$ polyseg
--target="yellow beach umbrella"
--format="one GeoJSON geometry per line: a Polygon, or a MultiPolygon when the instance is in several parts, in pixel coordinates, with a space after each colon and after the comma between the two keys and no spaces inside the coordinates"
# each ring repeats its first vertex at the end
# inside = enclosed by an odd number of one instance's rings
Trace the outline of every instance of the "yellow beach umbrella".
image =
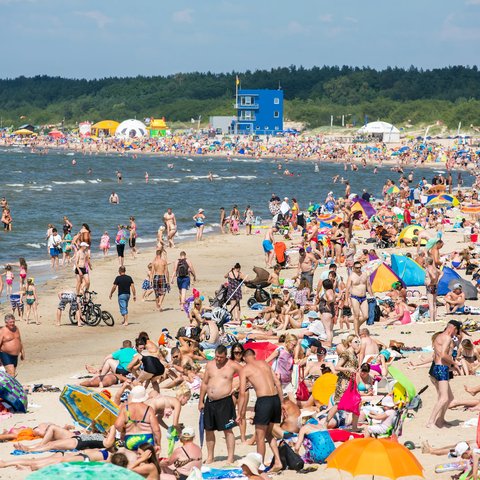
{"type": "Polygon", "coordinates": [[[314,382],[312,389],[312,395],[315,400],[324,405],[328,405],[331,397],[335,391],[336,386],[337,382],[337,375],[330,373],[325,373],[314,382]]]}
{"type": "Polygon", "coordinates": [[[417,236],[419,234],[415,235],[413,232],[418,230],[418,232],[423,231],[425,229],[424,228],[418,225],[409,225],[402,230],[399,235],[398,238],[397,246],[401,246],[400,240],[404,239],[404,238],[412,240],[413,237],[417,236]]]}
{"type": "Polygon", "coordinates": [[[35,133],[30,130],[26,129],[20,129],[13,132],[14,135],[32,135],[35,133]]]}

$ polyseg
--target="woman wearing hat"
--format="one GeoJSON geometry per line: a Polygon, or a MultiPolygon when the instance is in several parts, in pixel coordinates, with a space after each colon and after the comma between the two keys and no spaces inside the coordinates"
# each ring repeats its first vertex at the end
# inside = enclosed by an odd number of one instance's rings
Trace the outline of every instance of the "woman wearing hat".
{"type": "Polygon", "coordinates": [[[195,467],[200,469],[202,465],[202,450],[195,442],[194,444],[195,433],[193,428],[188,426],[183,428],[180,438],[182,446],[175,449],[170,457],[160,462],[160,466],[162,467],[162,475],[173,475],[179,480],[186,480],[187,478],[195,467]],[[171,466],[175,467],[172,470],[171,466]]]}
{"type": "Polygon", "coordinates": [[[127,403],[121,406],[119,414],[115,423],[115,428],[124,435],[125,447],[130,450],[138,450],[139,446],[146,443],[160,447],[161,436],[159,424],[154,410],[149,406],[144,403],[148,398],[145,388],[137,384],[131,391],[127,403]]]}
{"type": "Polygon", "coordinates": [[[259,469],[262,463],[262,459],[261,455],[255,452],[250,452],[252,453],[247,454],[245,458],[239,462],[243,472],[244,476],[251,480],[264,480],[269,478],[268,476],[259,472],[259,469]]]}
{"type": "Polygon", "coordinates": [[[206,216],[205,216],[203,208],[199,208],[197,214],[193,216],[193,220],[195,221],[195,227],[197,228],[196,239],[198,241],[202,240],[203,233],[205,220],[206,216]]]}

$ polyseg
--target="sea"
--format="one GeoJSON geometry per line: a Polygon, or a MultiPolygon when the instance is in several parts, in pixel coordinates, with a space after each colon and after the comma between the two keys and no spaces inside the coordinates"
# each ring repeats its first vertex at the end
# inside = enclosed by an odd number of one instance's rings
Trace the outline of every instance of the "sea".
{"type": "MultiPolygon", "coordinates": [[[[336,175],[350,181],[352,192],[362,193],[363,188],[378,197],[387,178],[398,179],[400,174],[391,170],[391,166],[384,166],[374,175],[372,166],[359,167],[358,171],[344,170],[343,164],[296,160],[208,157],[171,157],[148,155],[85,155],[62,151],[51,151],[47,154],[32,153],[25,147],[0,148],[0,162],[1,172],[0,195],[7,198],[12,212],[13,228],[11,232],[0,231],[0,266],[9,263],[18,264],[18,257],[25,256],[30,268],[48,268],[49,258],[46,243],[47,224],[52,223],[62,232],[63,216],[67,215],[73,224],[73,233],[77,232],[82,223],[88,223],[92,232],[92,252],[99,256],[98,244],[104,231],[109,233],[113,245],[117,224],[127,224],[131,214],[137,221],[139,246],[154,244],[158,227],[163,224],[163,214],[169,206],[176,215],[178,227],[178,240],[189,239],[195,236],[193,216],[201,208],[205,209],[206,219],[205,233],[218,231],[221,206],[228,212],[236,204],[242,213],[249,204],[258,218],[269,221],[268,202],[272,194],[297,199],[302,210],[311,203],[323,203],[328,192],[333,191],[336,196],[344,195],[345,185],[332,179],[336,175]],[[119,195],[119,205],[109,205],[108,198],[113,191],[119,195]],[[123,180],[120,185],[117,181],[116,171],[122,172],[123,180]],[[149,174],[149,183],[145,182],[145,172],[149,174]],[[291,175],[283,174],[286,167],[291,175]],[[208,180],[210,172],[214,181],[208,180]]],[[[416,182],[424,176],[430,181],[435,171],[429,168],[417,168],[414,172],[416,182]]],[[[474,179],[464,172],[465,186],[470,186],[474,179]]]]}

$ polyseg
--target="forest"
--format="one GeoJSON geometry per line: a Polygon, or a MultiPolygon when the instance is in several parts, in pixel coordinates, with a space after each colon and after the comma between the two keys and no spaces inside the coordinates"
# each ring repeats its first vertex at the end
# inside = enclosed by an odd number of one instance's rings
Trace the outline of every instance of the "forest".
{"type": "Polygon", "coordinates": [[[26,122],[36,125],[55,124],[63,122],[65,126],[72,127],[84,120],[96,121],[108,118],[120,121],[127,118],[164,117],[170,122],[189,122],[191,118],[202,117],[202,122],[212,115],[234,115],[235,78],[237,74],[243,88],[283,88],[285,97],[285,120],[304,122],[311,128],[330,124],[331,114],[337,119],[344,114],[348,123],[363,124],[366,115],[370,121],[379,119],[396,124],[425,124],[441,120],[452,129],[460,122],[466,126],[480,126],[480,73],[477,67],[456,66],[427,70],[415,68],[388,68],[381,70],[363,67],[331,66],[307,68],[292,66],[268,70],[224,73],[181,73],[165,76],[119,78],[115,77],[89,80],[42,76],[0,79],[0,125],[16,127],[26,122]]]}

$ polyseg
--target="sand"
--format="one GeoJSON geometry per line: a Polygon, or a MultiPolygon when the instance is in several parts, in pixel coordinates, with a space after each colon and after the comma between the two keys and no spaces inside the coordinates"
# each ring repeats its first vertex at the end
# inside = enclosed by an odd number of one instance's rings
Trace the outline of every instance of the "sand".
{"type": "MultiPolygon", "coordinates": [[[[67,287],[73,288],[76,282],[73,273],[68,267],[56,280],[48,282],[38,289],[41,326],[18,323],[25,344],[26,360],[20,363],[18,377],[23,385],[37,383],[52,384],[62,388],[64,384],[79,382],[73,376],[85,374],[84,365],[88,363],[99,365],[106,355],[120,347],[123,339],[135,339],[137,333],[145,329],[155,340],[164,326],[174,332],[185,323],[185,314],[179,310],[176,285],[165,299],[165,312],[157,312],[153,301],[141,302],[141,284],[146,275],[146,264],[154,258],[154,249],[143,249],[135,260],[126,256],[127,273],[135,280],[139,298],[136,303],[130,302],[130,326],[122,327],[115,295],[110,301],[108,295],[119,265],[113,251],[109,258],[95,261],[91,279],[91,288],[99,293],[98,299],[103,308],[113,313],[117,324],[112,328],[105,326],[78,328],[70,325],[65,311],[60,328],[54,326],[58,292],[67,287]]],[[[201,242],[184,242],[176,250],[168,250],[168,261],[173,263],[181,249],[185,249],[195,267],[198,279],[195,286],[205,297],[212,296],[223,280],[224,276],[237,261],[242,265],[242,271],[253,276],[253,265],[264,266],[264,260],[261,245],[264,230],[260,230],[259,234],[251,236],[209,235],[201,242]]],[[[462,421],[477,417],[473,412],[449,411],[446,419],[454,422],[454,426],[440,430],[424,428],[435,398],[435,390],[431,385],[422,396],[423,408],[411,419],[406,419],[401,441],[411,440],[418,445],[426,439],[435,447],[475,438],[475,427],[463,428],[462,421]]],[[[0,422],[0,428],[9,428],[15,425],[33,426],[41,421],[50,421],[62,425],[72,420],[58,400],[59,393],[34,393],[28,397],[32,405],[27,414],[16,414],[11,418],[0,422]]],[[[443,320],[433,323],[388,327],[375,326],[371,330],[383,340],[397,339],[408,345],[428,346],[433,332],[441,330],[446,316],[440,316],[443,320]]],[[[426,478],[450,478],[449,474],[435,475],[433,471],[435,463],[444,463],[447,458],[422,455],[419,448],[415,453],[425,468],[426,478]]],[[[418,389],[429,383],[427,369],[406,370],[406,359],[395,363],[408,375],[418,389]]],[[[474,385],[479,382],[472,376],[455,378],[452,383],[456,398],[468,397],[463,388],[463,384],[474,385]]],[[[198,426],[197,403],[187,404],[182,413],[181,421],[186,425],[198,426]]],[[[0,479],[24,479],[29,473],[9,468],[0,470],[0,479]]],[[[462,235],[447,233],[445,253],[459,248],[458,242],[463,240],[462,235]]],[[[224,441],[219,437],[217,448],[218,467],[225,464],[226,452],[224,441]]],[[[0,459],[11,459],[12,444],[0,444],[0,459]]],[[[239,458],[252,450],[252,447],[241,446],[238,441],[236,454],[239,458]]],[[[342,478],[333,470],[321,474],[321,478],[332,479],[342,478]]],[[[283,272],[285,278],[293,276],[296,270],[292,269],[283,272]]],[[[242,304],[244,306],[251,290],[245,289],[242,304]]],[[[297,476],[292,472],[284,472],[282,476],[287,479],[297,476]]],[[[319,472],[307,475],[315,479],[325,469],[321,466],[319,472]]],[[[324,269],[320,268],[316,271],[315,281],[324,269]]],[[[242,314],[249,315],[249,310],[243,306],[242,314]]],[[[4,303],[0,311],[2,315],[7,311],[4,303]]],[[[417,358],[419,354],[412,354],[408,358],[417,358]]],[[[254,430],[250,425],[248,435],[254,430]]],[[[480,336],[473,334],[473,341],[480,336]]],[[[339,271],[345,277],[344,270],[339,271]]]]}

